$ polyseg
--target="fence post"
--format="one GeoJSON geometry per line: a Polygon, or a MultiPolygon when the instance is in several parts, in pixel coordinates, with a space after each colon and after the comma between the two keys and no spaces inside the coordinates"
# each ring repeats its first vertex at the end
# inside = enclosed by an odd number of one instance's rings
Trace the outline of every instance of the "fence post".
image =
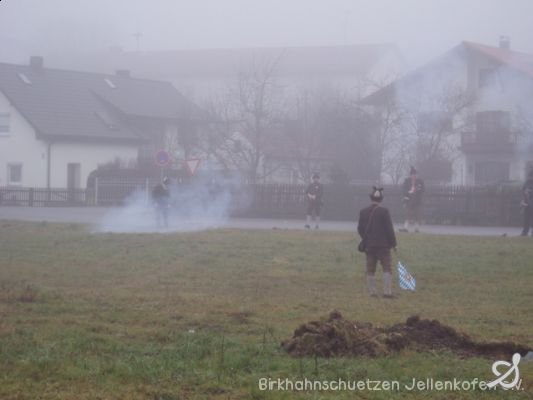
{"type": "Polygon", "coordinates": [[[29,188],[29,196],[28,203],[29,207],[33,207],[34,199],[34,190],[33,188],[29,188]]]}
{"type": "Polygon", "coordinates": [[[95,206],[98,206],[99,187],[99,181],[98,177],[95,177],[95,188],[94,195],[95,197],[94,202],[95,206]]]}
{"type": "Polygon", "coordinates": [[[146,203],[148,203],[150,199],[149,186],[149,178],[146,178],[145,181],[145,193],[146,203]]]}

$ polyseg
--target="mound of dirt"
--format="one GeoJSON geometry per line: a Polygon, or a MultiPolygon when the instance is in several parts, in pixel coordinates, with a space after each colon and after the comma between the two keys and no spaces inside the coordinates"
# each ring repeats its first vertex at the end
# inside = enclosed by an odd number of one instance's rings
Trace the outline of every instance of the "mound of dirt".
{"type": "Polygon", "coordinates": [[[387,355],[407,348],[417,351],[448,350],[463,356],[479,356],[504,359],[508,358],[517,352],[524,356],[530,349],[528,347],[509,342],[498,342],[490,343],[473,341],[468,335],[458,332],[453,328],[442,324],[437,320],[420,319],[417,315],[409,317],[406,322],[383,328],[373,327],[372,324],[346,320],[339,311],[333,311],[326,320],[312,321],[302,325],[295,330],[292,338],[281,343],[282,347],[291,355],[297,357],[311,356],[328,357],[349,357],[368,356],[373,357],[387,355]]]}

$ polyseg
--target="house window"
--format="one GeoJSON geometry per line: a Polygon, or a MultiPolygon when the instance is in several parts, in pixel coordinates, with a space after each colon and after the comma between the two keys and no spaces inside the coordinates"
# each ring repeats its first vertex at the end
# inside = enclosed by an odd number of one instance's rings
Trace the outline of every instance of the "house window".
{"type": "Polygon", "coordinates": [[[9,136],[10,128],[10,114],[8,113],[4,113],[0,112],[0,136],[9,136]]]}
{"type": "Polygon", "coordinates": [[[7,181],[8,185],[21,185],[22,183],[22,164],[8,164],[7,167],[7,181]]]}
{"type": "Polygon", "coordinates": [[[529,173],[529,172],[533,170],[533,161],[527,161],[525,165],[525,174],[526,180],[529,173]]]}
{"type": "Polygon", "coordinates": [[[497,80],[497,73],[495,68],[484,68],[479,70],[478,87],[481,88],[487,87],[493,85],[497,80]]]}
{"type": "Polygon", "coordinates": [[[486,111],[476,113],[476,128],[479,139],[496,140],[509,139],[510,131],[510,116],[509,112],[503,111],[486,111]]]}
{"type": "Polygon", "coordinates": [[[452,119],[448,113],[444,112],[436,111],[426,112],[419,113],[417,123],[419,132],[448,132],[452,130],[452,119]]]}
{"type": "Polygon", "coordinates": [[[116,86],[113,81],[112,81],[108,78],[104,78],[104,80],[108,87],[112,89],[116,89],[116,86]]]}
{"type": "Polygon", "coordinates": [[[475,170],[475,184],[488,184],[501,182],[509,180],[510,172],[509,163],[501,162],[496,162],[489,161],[485,162],[480,162],[476,163],[475,170]]]}
{"type": "Polygon", "coordinates": [[[30,79],[24,74],[23,73],[19,73],[18,76],[21,81],[27,85],[31,85],[32,83],[30,79]]]}

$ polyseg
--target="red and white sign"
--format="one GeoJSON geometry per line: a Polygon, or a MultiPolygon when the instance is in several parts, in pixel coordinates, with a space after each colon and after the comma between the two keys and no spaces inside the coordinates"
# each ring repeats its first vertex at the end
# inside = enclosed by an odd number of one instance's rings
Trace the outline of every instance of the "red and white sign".
{"type": "Polygon", "coordinates": [[[155,158],[156,164],[161,167],[165,167],[165,166],[169,165],[170,161],[170,157],[168,152],[164,150],[160,150],[156,153],[155,158]]]}
{"type": "Polygon", "coordinates": [[[192,159],[184,160],[184,163],[186,168],[190,175],[190,176],[194,175],[194,174],[198,167],[201,161],[200,159],[196,158],[192,159]]]}

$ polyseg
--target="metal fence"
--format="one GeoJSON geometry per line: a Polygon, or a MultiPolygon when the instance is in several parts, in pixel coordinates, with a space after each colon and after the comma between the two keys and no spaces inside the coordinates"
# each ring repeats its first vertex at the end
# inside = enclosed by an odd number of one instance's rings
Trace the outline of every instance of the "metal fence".
{"type": "Polygon", "coordinates": [[[58,189],[11,187],[0,187],[0,205],[5,206],[23,206],[38,207],[69,206],[86,206],[88,201],[87,190],[83,189],[58,189]]]}
{"type": "MultiPolygon", "coordinates": [[[[519,205],[522,195],[519,187],[508,188],[502,187],[429,186],[424,196],[422,216],[426,223],[468,225],[519,225],[522,219],[521,210],[519,205]]],[[[269,217],[276,218],[303,218],[306,208],[305,185],[258,185],[253,189],[254,197],[247,216],[269,217]]],[[[322,218],[329,220],[357,220],[359,211],[370,204],[369,195],[371,188],[367,185],[332,185],[324,186],[324,205],[322,209],[322,218]]],[[[383,205],[389,209],[394,220],[401,221],[405,216],[405,211],[403,205],[403,195],[401,186],[388,185],[384,189],[385,199],[383,205]]]]}
{"type": "MultiPolygon", "coordinates": [[[[426,223],[443,224],[488,225],[520,225],[522,218],[520,206],[521,194],[520,187],[489,186],[483,187],[448,186],[427,186],[423,203],[423,218],[426,223]]],[[[158,180],[146,178],[129,178],[118,181],[111,179],[96,179],[93,185],[86,189],[53,189],[0,187],[0,206],[112,206],[124,204],[126,200],[135,193],[148,197],[158,180]]],[[[225,183],[217,186],[219,190],[227,190],[231,195],[230,211],[233,216],[292,219],[304,218],[306,209],[305,185],[275,184],[250,184],[234,185],[225,183]]],[[[324,190],[322,218],[329,220],[342,220],[355,221],[358,217],[359,210],[369,204],[370,185],[345,185],[325,184],[324,190]]],[[[403,207],[401,186],[388,185],[384,188],[385,200],[383,204],[388,207],[395,221],[401,221],[406,213],[403,207]]],[[[177,189],[185,188],[188,182],[179,182],[177,189]]]]}

